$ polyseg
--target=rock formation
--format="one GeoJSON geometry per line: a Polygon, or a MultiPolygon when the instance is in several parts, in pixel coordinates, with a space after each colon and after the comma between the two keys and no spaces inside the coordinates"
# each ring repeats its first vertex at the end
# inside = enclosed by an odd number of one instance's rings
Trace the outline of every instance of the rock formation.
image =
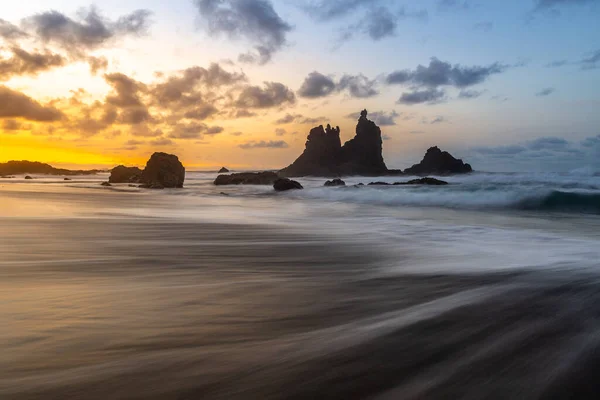
{"type": "Polygon", "coordinates": [[[276,191],[283,191],[299,189],[303,189],[303,187],[299,182],[285,178],[279,178],[274,182],[273,186],[276,191]]]}
{"type": "Polygon", "coordinates": [[[403,174],[412,175],[423,175],[432,174],[439,175],[460,174],[473,172],[470,164],[465,164],[462,160],[454,158],[451,154],[445,151],[441,151],[437,146],[428,149],[422,161],[405,170],[403,174]]]}
{"type": "Polygon", "coordinates": [[[333,128],[329,125],[325,128],[321,126],[312,129],[308,136],[304,152],[294,163],[279,172],[281,176],[287,176],[291,177],[302,176],[378,175],[387,173],[387,169],[382,156],[382,145],[381,130],[374,122],[367,119],[367,111],[363,110],[357,124],[355,137],[341,146],[339,127],[333,128]]]}
{"type": "Polygon", "coordinates": [[[177,156],[159,152],[157,152],[152,155],[147,164],[140,177],[141,187],[154,189],[163,188],[182,188],[185,180],[185,168],[179,160],[177,156]]]}
{"type": "Polygon", "coordinates": [[[71,170],[55,168],[48,164],[38,162],[26,161],[9,161],[5,163],[0,163],[0,175],[16,175],[29,173],[30,174],[64,175],[87,175],[94,174],[102,171],[98,170],[71,170]]]}
{"type": "Polygon", "coordinates": [[[228,173],[230,172],[226,167],[222,167],[218,172],[220,174],[224,173],[228,173]]]}
{"type": "Polygon", "coordinates": [[[324,184],[324,186],[328,187],[339,186],[345,186],[346,184],[344,181],[338,178],[335,179],[326,181],[324,184]]]}
{"type": "Polygon", "coordinates": [[[26,180],[30,180],[34,179],[30,176],[28,175],[23,178],[26,180]]]}
{"type": "Polygon", "coordinates": [[[215,185],[238,185],[242,184],[255,185],[271,185],[280,177],[274,172],[265,171],[265,172],[234,173],[229,175],[219,175],[214,182],[215,185]]]}
{"type": "Polygon", "coordinates": [[[113,186],[108,182],[102,182],[101,185],[102,186],[108,187],[113,186]]]}
{"type": "Polygon", "coordinates": [[[120,165],[111,170],[111,174],[109,178],[109,183],[135,183],[139,182],[140,177],[142,173],[142,170],[136,167],[128,167],[120,165]]]}
{"type": "Polygon", "coordinates": [[[405,182],[397,182],[393,184],[395,185],[448,185],[448,182],[434,178],[429,177],[425,177],[423,178],[415,179],[405,182]]]}

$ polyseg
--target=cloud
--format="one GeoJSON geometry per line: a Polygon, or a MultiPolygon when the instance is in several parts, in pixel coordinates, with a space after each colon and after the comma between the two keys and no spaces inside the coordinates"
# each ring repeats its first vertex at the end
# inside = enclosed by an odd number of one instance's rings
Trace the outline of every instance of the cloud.
{"type": "Polygon", "coordinates": [[[87,58],[87,60],[90,68],[90,72],[92,75],[96,75],[99,71],[108,69],[108,59],[105,57],[97,57],[91,56],[87,58]]]}
{"type": "Polygon", "coordinates": [[[275,124],[280,124],[278,125],[284,124],[288,124],[294,122],[297,118],[301,118],[304,117],[300,114],[297,114],[293,115],[288,113],[283,117],[275,121],[275,124]]]}
{"type": "Polygon", "coordinates": [[[367,98],[375,96],[379,94],[377,87],[377,81],[369,79],[365,76],[361,74],[355,75],[343,75],[337,83],[332,77],[313,71],[305,79],[302,85],[298,91],[298,96],[306,98],[315,98],[326,97],[334,93],[338,93],[343,91],[347,91],[351,97],[358,98],[367,98]]]}
{"type": "Polygon", "coordinates": [[[232,136],[239,136],[243,135],[243,132],[238,131],[230,133],[232,136]]]}
{"type": "Polygon", "coordinates": [[[600,49],[593,52],[587,54],[583,59],[579,61],[579,63],[582,69],[595,69],[600,67],[600,49]]]}
{"type": "Polygon", "coordinates": [[[212,126],[207,128],[205,134],[210,135],[215,135],[223,132],[224,130],[224,128],[219,126],[212,126]]]}
{"type": "Polygon", "coordinates": [[[21,122],[17,120],[13,119],[5,119],[2,123],[2,128],[1,128],[6,134],[7,130],[9,132],[13,132],[23,130],[30,130],[33,126],[29,124],[24,124],[21,122]]]}
{"type": "Polygon", "coordinates": [[[434,118],[430,121],[430,124],[434,124],[447,123],[448,121],[445,117],[441,116],[438,116],[434,118]]]}
{"type": "Polygon", "coordinates": [[[437,9],[440,11],[462,11],[467,10],[471,8],[471,4],[465,0],[437,0],[437,9]]]}
{"type": "Polygon", "coordinates": [[[292,26],[282,19],[275,10],[271,1],[265,0],[194,0],[195,4],[199,11],[199,17],[203,28],[211,35],[217,36],[224,35],[232,39],[244,39],[255,46],[256,54],[246,53],[239,58],[241,62],[252,62],[263,64],[271,60],[273,54],[281,49],[287,42],[286,35],[292,30],[292,26]]]}
{"type": "Polygon", "coordinates": [[[479,22],[475,24],[474,24],[473,28],[476,30],[484,32],[491,32],[494,26],[493,22],[489,21],[482,21],[484,22],[479,22]]]}
{"type": "Polygon", "coordinates": [[[276,136],[283,136],[288,132],[285,129],[281,128],[277,128],[275,131],[276,136]]]}
{"type": "Polygon", "coordinates": [[[175,144],[173,141],[167,138],[160,138],[149,142],[151,145],[156,146],[171,146],[175,144]]]}
{"type": "Polygon", "coordinates": [[[497,62],[486,66],[463,66],[459,64],[452,65],[433,57],[428,66],[418,65],[415,70],[401,70],[390,73],[385,79],[386,83],[391,84],[410,84],[422,87],[435,88],[442,86],[453,86],[457,88],[464,88],[482,83],[492,75],[504,72],[508,67],[497,62]]]}
{"type": "MultiPolygon", "coordinates": [[[[395,119],[401,115],[401,114],[393,110],[391,112],[379,111],[370,111],[368,114],[369,119],[375,122],[379,126],[392,126],[396,125],[395,119]]],[[[346,117],[352,119],[358,119],[360,115],[360,112],[356,112],[347,115],[346,117]]]]}
{"type": "Polygon", "coordinates": [[[143,141],[135,140],[131,139],[133,140],[129,140],[126,142],[125,143],[126,146],[136,146],[141,145],[146,143],[143,141]]]}
{"type": "Polygon", "coordinates": [[[481,91],[473,90],[461,90],[459,93],[458,97],[461,99],[472,99],[480,97],[485,91],[486,90],[481,91]]]}
{"type": "Polygon", "coordinates": [[[121,73],[114,73],[110,74],[106,74],[104,77],[107,83],[113,87],[113,93],[109,94],[106,98],[107,103],[117,107],[125,108],[130,107],[142,107],[143,104],[140,98],[140,92],[145,91],[145,85],[121,73]]]}
{"type": "Polygon", "coordinates": [[[200,105],[189,110],[184,113],[183,115],[185,118],[199,120],[204,120],[218,113],[218,109],[214,105],[210,104],[200,104],[200,105]]]}
{"type": "Polygon", "coordinates": [[[324,75],[316,71],[309,74],[305,79],[302,85],[298,91],[298,95],[302,97],[309,98],[314,98],[325,97],[333,93],[336,89],[336,84],[332,78],[324,75]]]}
{"type": "Polygon", "coordinates": [[[64,114],[52,105],[44,105],[24,94],[4,86],[0,86],[0,118],[21,118],[32,121],[47,122],[59,121],[64,118],[64,114]]]}
{"type": "Polygon", "coordinates": [[[597,0],[537,0],[535,9],[538,10],[548,9],[559,6],[571,6],[591,4],[597,3],[597,0]]]}
{"type": "Polygon", "coordinates": [[[419,91],[417,90],[411,92],[403,93],[398,101],[399,104],[411,105],[423,103],[435,104],[441,101],[445,98],[445,93],[443,90],[433,89],[427,89],[419,91]]]}
{"type": "Polygon", "coordinates": [[[352,25],[344,31],[341,37],[341,41],[346,41],[352,38],[357,32],[365,35],[375,41],[381,40],[385,38],[395,36],[397,32],[398,25],[400,20],[412,18],[412,19],[425,20],[429,17],[426,10],[410,11],[403,6],[395,11],[387,7],[379,6],[372,6],[360,19],[357,23],[352,25]]]}
{"type": "Polygon", "coordinates": [[[282,83],[274,82],[265,82],[263,88],[256,86],[248,86],[243,89],[238,98],[235,105],[242,108],[258,109],[267,108],[278,107],[286,105],[294,105],[296,101],[295,93],[282,83]]]}
{"type": "Polygon", "coordinates": [[[29,35],[15,25],[7,21],[0,18],[0,38],[11,41],[27,37],[29,35]]]}
{"type": "Polygon", "coordinates": [[[137,125],[133,125],[130,130],[130,135],[138,137],[155,137],[163,135],[163,131],[158,128],[153,128],[145,124],[139,124],[137,125]]]}
{"type": "Polygon", "coordinates": [[[377,84],[375,80],[370,80],[362,74],[357,75],[345,75],[342,77],[337,85],[337,91],[342,91],[347,89],[352,97],[359,98],[367,98],[375,96],[379,94],[379,92],[376,88],[377,84]]]}
{"type": "Polygon", "coordinates": [[[550,87],[546,88],[545,88],[536,93],[535,95],[539,97],[544,97],[549,95],[556,91],[554,90],[556,89],[550,87]]]}
{"type": "Polygon", "coordinates": [[[169,135],[169,138],[176,139],[200,139],[203,137],[202,133],[206,132],[208,128],[206,124],[193,122],[186,124],[177,124],[173,129],[169,135]]]}
{"type": "Polygon", "coordinates": [[[280,149],[289,147],[287,143],[281,139],[277,141],[252,141],[241,144],[237,147],[248,150],[249,149],[257,149],[261,148],[274,149],[280,149]]]}
{"type": "Polygon", "coordinates": [[[113,21],[101,15],[94,6],[86,10],[81,10],[77,19],[73,19],[57,11],[48,11],[31,16],[24,20],[24,27],[34,32],[35,36],[44,42],[58,45],[73,55],[81,57],[89,51],[98,49],[112,43],[117,40],[129,36],[138,36],[146,33],[150,23],[149,19],[151,15],[150,11],[141,9],[136,10],[113,21]]]}
{"type": "Polygon", "coordinates": [[[18,47],[12,47],[10,50],[13,55],[9,58],[0,58],[0,80],[7,80],[15,76],[21,76],[25,75],[34,76],[52,69],[66,65],[66,59],[62,56],[49,51],[37,52],[29,52],[18,47]]]}
{"type": "Polygon", "coordinates": [[[562,67],[563,66],[568,64],[568,61],[566,60],[558,60],[549,63],[545,65],[545,67],[550,68],[562,67]]]}

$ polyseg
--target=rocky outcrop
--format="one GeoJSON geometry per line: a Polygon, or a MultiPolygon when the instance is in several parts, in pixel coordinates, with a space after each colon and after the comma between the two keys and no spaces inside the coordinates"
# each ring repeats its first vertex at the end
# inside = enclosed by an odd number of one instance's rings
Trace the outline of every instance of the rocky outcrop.
{"type": "Polygon", "coordinates": [[[219,175],[214,182],[215,185],[238,185],[242,184],[247,185],[273,185],[274,183],[279,177],[277,173],[268,171],[263,172],[245,173],[235,173],[228,175],[219,175]]]}
{"type": "Polygon", "coordinates": [[[26,180],[30,180],[34,179],[30,176],[28,175],[23,178],[26,180]]]}
{"type": "Polygon", "coordinates": [[[378,175],[387,173],[387,169],[382,156],[382,143],[381,130],[374,122],[367,119],[367,111],[363,110],[357,124],[355,137],[342,146],[339,127],[332,128],[329,124],[325,129],[321,126],[312,129],[308,136],[304,152],[294,163],[279,172],[281,176],[295,177],[300,176],[329,176],[352,175],[378,175]]]}
{"type": "Polygon", "coordinates": [[[142,172],[140,178],[141,187],[154,189],[163,188],[182,188],[185,180],[185,168],[179,160],[177,156],[160,152],[156,152],[151,157],[147,163],[145,168],[142,172]]]}
{"type": "Polygon", "coordinates": [[[335,179],[326,181],[324,185],[324,186],[328,187],[341,186],[345,186],[346,184],[344,181],[338,178],[335,179]]]}
{"type": "Polygon", "coordinates": [[[29,173],[30,174],[64,175],[87,175],[94,174],[102,171],[98,170],[71,170],[55,168],[48,164],[38,162],[26,161],[9,161],[5,163],[0,163],[0,175],[16,175],[29,173]]]}
{"type": "Polygon", "coordinates": [[[224,173],[228,173],[230,172],[227,168],[223,167],[217,172],[220,174],[224,173]]]}
{"type": "Polygon", "coordinates": [[[303,187],[299,182],[286,178],[279,178],[274,182],[273,186],[276,191],[285,191],[290,190],[303,189],[303,187]]]}
{"type": "Polygon", "coordinates": [[[103,182],[102,181],[101,186],[109,187],[112,186],[111,183],[107,182],[103,182]]]}
{"type": "Polygon", "coordinates": [[[422,178],[410,180],[406,182],[397,182],[393,184],[395,185],[448,185],[448,182],[434,178],[428,177],[424,177],[426,178],[422,178]]]}
{"type": "Polygon", "coordinates": [[[139,182],[142,172],[142,170],[136,167],[128,167],[120,165],[111,170],[111,174],[109,178],[109,183],[135,183],[139,182]]]}
{"type": "Polygon", "coordinates": [[[404,170],[404,174],[411,175],[427,175],[431,174],[440,175],[461,174],[473,172],[470,165],[463,162],[462,160],[454,158],[450,153],[441,150],[436,146],[428,149],[422,161],[418,164],[413,165],[411,168],[404,170]]]}

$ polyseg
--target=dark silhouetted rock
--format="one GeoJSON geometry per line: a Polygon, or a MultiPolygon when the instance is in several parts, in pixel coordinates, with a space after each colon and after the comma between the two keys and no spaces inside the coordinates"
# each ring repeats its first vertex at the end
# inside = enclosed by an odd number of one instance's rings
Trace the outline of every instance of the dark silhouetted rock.
{"type": "Polygon", "coordinates": [[[382,143],[381,130],[374,122],[367,119],[367,111],[363,110],[357,124],[355,137],[341,146],[339,127],[333,128],[329,125],[325,128],[321,126],[312,129],[308,136],[304,152],[294,163],[279,172],[281,176],[295,177],[300,176],[329,176],[352,175],[380,175],[388,172],[382,156],[382,143]]]}
{"type": "Polygon", "coordinates": [[[177,156],[160,152],[156,152],[151,157],[147,163],[145,168],[142,173],[139,181],[143,184],[141,187],[154,189],[161,188],[182,188],[185,180],[185,168],[179,160],[177,156]]]}
{"type": "Polygon", "coordinates": [[[138,188],[138,185],[134,184],[129,184],[128,187],[137,188],[138,188]]]}
{"type": "Polygon", "coordinates": [[[434,178],[429,177],[425,177],[425,178],[414,179],[406,182],[397,182],[393,184],[395,185],[446,185],[449,183],[448,182],[434,178]]]}
{"type": "Polygon", "coordinates": [[[263,172],[235,173],[228,175],[219,175],[214,182],[215,185],[238,185],[242,184],[249,185],[271,185],[280,177],[274,172],[267,171],[263,172]]]}
{"type": "Polygon", "coordinates": [[[380,185],[390,185],[390,183],[378,181],[376,182],[372,182],[368,184],[369,186],[380,185]]]}
{"type": "Polygon", "coordinates": [[[113,186],[108,182],[102,182],[101,185],[102,186],[108,187],[113,186]]]}
{"type": "Polygon", "coordinates": [[[344,181],[338,178],[331,180],[325,182],[324,186],[330,187],[337,186],[345,186],[346,184],[344,181]]]}
{"type": "Polygon", "coordinates": [[[0,176],[1,179],[13,179],[16,177],[12,176],[0,176]]]}
{"type": "Polygon", "coordinates": [[[0,175],[31,174],[61,175],[87,175],[94,174],[98,172],[103,172],[100,170],[68,170],[55,168],[48,164],[38,162],[26,161],[9,161],[5,163],[0,163],[0,175]]]}
{"type": "Polygon", "coordinates": [[[217,172],[220,174],[224,173],[228,173],[230,172],[227,168],[223,167],[217,172]]]}
{"type": "Polygon", "coordinates": [[[31,180],[34,179],[30,176],[28,175],[23,178],[27,180],[31,180]]]}
{"type": "Polygon", "coordinates": [[[73,179],[67,178],[66,177],[62,180],[66,181],[70,181],[73,179]]]}
{"type": "Polygon", "coordinates": [[[279,178],[281,179],[277,179],[274,183],[273,186],[276,191],[283,191],[299,189],[303,189],[303,187],[299,182],[286,178],[279,178]]]}
{"type": "Polygon", "coordinates": [[[136,167],[128,167],[120,165],[111,170],[111,174],[109,178],[109,183],[135,183],[139,182],[142,172],[142,170],[136,167]]]}
{"type": "Polygon", "coordinates": [[[462,160],[454,158],[451,154],[445,151],[441,151],[437,146],[428,149],[422,161],[405,170],[404,173],[408,175],[426,175],[430,174],[441,175],[460,174],[473,172],[470,164],[465,164],[462,160]]]}

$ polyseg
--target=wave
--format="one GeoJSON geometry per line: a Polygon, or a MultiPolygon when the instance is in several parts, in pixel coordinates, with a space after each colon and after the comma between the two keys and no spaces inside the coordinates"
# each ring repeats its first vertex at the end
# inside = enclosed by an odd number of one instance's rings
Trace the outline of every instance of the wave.
{"type": "Polygon", "coordinates": [[[600,193],[581,193],[557,191],[553,191],[545,196],[534,196],[524,199],[515,205],[519,208],[529,210],[556,211],[561,211],[586,212],[600,214],[600,193]]]}

